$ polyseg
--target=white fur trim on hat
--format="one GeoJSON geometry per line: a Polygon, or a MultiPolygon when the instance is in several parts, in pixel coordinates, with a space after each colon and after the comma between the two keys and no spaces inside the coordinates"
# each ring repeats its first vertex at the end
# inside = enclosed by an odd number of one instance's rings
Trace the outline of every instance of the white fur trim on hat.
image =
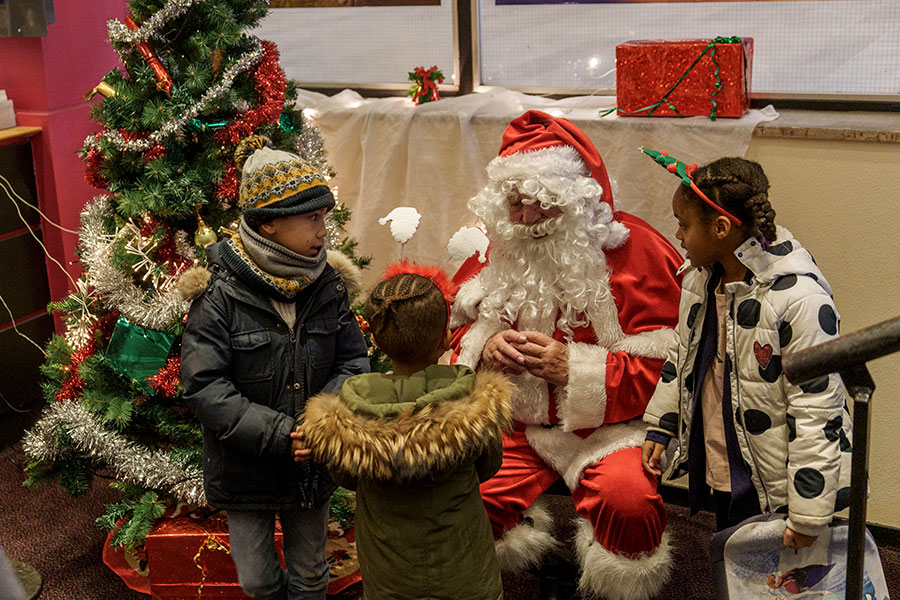
{"type": "Polygon", "coordinates": [[[608,600],[649,600],[657,595],[670,578],[673,562],[669,533],[664,533],[659,547],[651,553],[644,554],[637,558],[631,558],[610,552],[595,540],[592,525],[588,520],[578,517],[576,525],[576,551],[582,566],[582,572],[579,584],[579,589],[585,597],[594,598],[601,597],[608,600]]]}
{"type": "Polygon", "coordinates": [[[493,182],[538,175],[548,175],[565,177],[590,176],[588,166],[575,148],[565,145],[559,145],[533,151],[519,152],[506,156],[499,156],[493,159],[487,166],[488,181],[493,182]]]}
{"type": "Polygon", "coordinates": [[[529,568],[538,566],[544,554],[551,549],[557,546],[559,542],[551,535],[552,518],[545,506],[545,502],[542,498],[538,498],[533,505],[523,512],[523,518],[528,518],[531,522],[525,521],[505,532],[502,538],[496,541],[495,548],[501,570],[511,572],[521,572],[529,568]]]}

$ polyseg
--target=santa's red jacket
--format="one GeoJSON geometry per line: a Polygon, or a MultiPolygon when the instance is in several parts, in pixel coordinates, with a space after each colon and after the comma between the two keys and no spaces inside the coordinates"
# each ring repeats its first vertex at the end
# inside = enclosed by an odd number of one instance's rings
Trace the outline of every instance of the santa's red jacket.
{"type": "MultiPolygon", "coordinates": [[[[527,428],[529,440],[542,457],[559,471],[569,485],[576,483],[584,467],[619,449],[642,445],[645,429],[640,419],[656,386],[668,347],[676,342],[673,329],[677,322],[681,278],[675,274],[684,260],[662,235],[641,219],[624,212],[616,212],[614,219],[627,227],[629,234],[624,244],[617,248],[604,250],[609,274],[608,280],[594,282],[599,286],[607,286],[611,292],[609,306],[600,306],[596,313],[608,315],[602,322],[576,329],[568,345],[569,363],[569,380],[566,386],[558,388],[526,373],[512,378],[519,390],[514,401],[514,417],[519,428],[527,428]],[[553,428],[526,426],[556,424],[553,428]]],[[[472,257],[464,263],[453,278],[460,287],[453,309],[453,319],[452,362],[477,367],[485,342],[500,329],[478,318],[478,304],[488,293],[491,281],[482,281],[484,265],[472,257]]],[[[557,330],[552,337],[564,342],[562,331],[557,330]]]]}

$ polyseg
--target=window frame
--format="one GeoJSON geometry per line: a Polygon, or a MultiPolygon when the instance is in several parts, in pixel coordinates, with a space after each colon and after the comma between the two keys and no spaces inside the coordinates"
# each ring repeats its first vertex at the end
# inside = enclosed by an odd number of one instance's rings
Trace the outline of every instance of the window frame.
{"type": "MultiPolygon", "coordinates": [[[[451,0],[453,19],[453,50],[454,56],[453,73],[457,75],[457,82],[437,85],[441,95],[449,97],[494,89],[501,86],[482,85],[480,79],[480,54],[479,49],[478,0],[451,0]]],[[[759,108],[770,104],[782,109],[853,111],[900,112],[900,94],[846,94],[770,93],[750,92],[751,107],[759,108]]],[[[345,89],[350,89],[369,97],[405,96],[409,83],[367,83],[299,82],[302,88],[330,95],[345,89]]],[[[504,86],[504,88],[527,94],[558,98],[585,95],[615,96],[616,89],[591,89],[530,86],[504,86]]]]}

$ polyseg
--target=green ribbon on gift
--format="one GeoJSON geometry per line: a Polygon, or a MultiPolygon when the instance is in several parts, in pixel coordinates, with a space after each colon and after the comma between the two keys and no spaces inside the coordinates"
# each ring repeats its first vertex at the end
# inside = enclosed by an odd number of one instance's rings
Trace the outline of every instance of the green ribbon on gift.
{"type": "MultiPolygon", "coordinates": [[[[723,85],[719,76],[719,64],[715,56],[715,44],[724,44],[741,43],[741,38],[736,36],[730,37],[720,37],[715,38],[709,43],[688,68],[660,100],[655,103],[628,113],[635,114],[648,111],[647,116],[651,116],[660,106],[665,105],[674,111],[678,116],[684,117],[676,107],[667,100],[708,51],[715,66],[714,73],[715,77],[714,90],[710,98],[712,105],[709,118],[716,121],[716,109],[717,105],[715,97],[720,91],[723,85]]],[[[602,113],[601,118],[615,112],[627,112],[615,107],[602,113]]]]}
{"type": "Polygon", "coordinates": [[[175,340],[174,335],[145,328],[132,323],[123,317],[119,316],[105,352],[105,357],[119,372],[133,380],[148,394],[152,394],[154,390],[146,378],[157,374],[165,364],[175,340]]]}

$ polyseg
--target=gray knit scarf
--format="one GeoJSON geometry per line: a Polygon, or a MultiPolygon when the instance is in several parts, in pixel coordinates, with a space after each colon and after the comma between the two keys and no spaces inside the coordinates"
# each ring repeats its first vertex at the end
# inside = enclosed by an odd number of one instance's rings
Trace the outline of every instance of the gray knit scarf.
{"type": "Polygon", "coordinates": [[[230,239],[223,254],[223,258],[240,278],[257,287],[261,286],[271,291],[278,298],[290,300],[322,274],[326,264],[326,251],[324,247],[315,257],[303,256],[267,239],[255,231],[241,218],[238,235],[230,239]]]}

